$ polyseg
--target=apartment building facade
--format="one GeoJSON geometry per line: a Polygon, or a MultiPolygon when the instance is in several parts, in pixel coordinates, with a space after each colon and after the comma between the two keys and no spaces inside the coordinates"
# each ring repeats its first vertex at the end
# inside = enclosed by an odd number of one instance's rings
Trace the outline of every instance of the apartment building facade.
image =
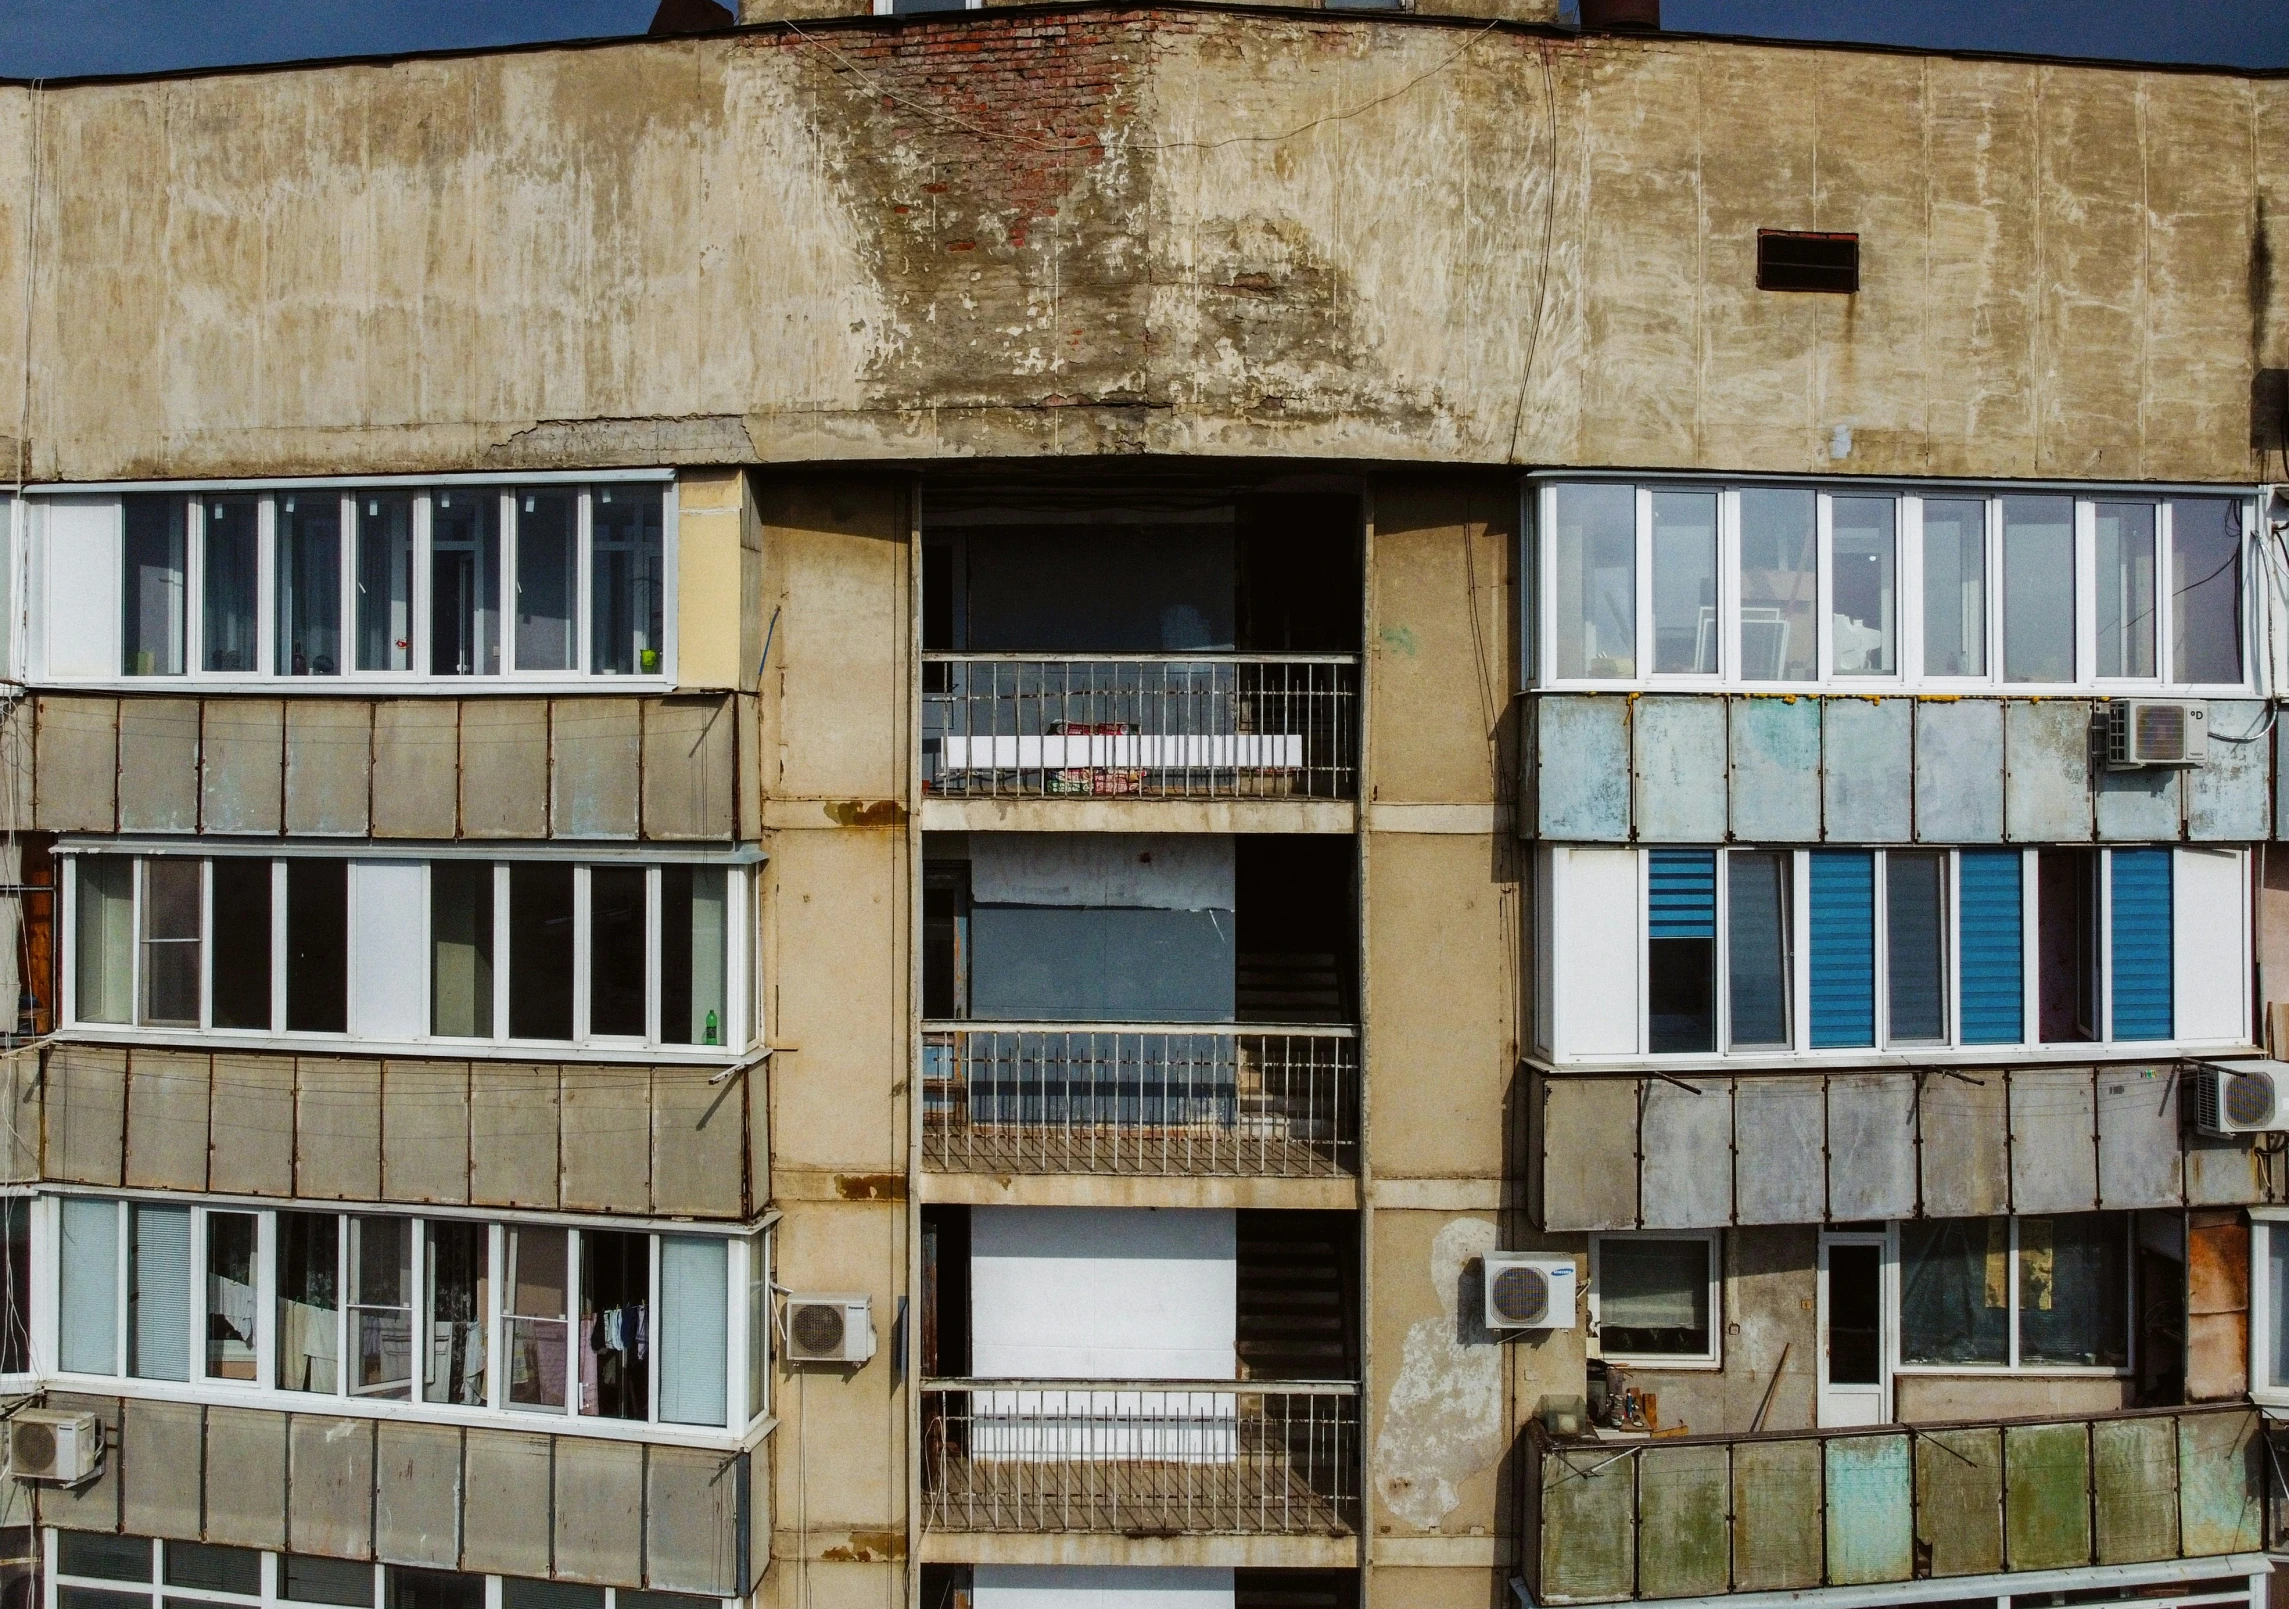
{"type": "Polygon", "coordinates": [[[2285,1497],[2269,1416],[2289,1409],[2289,1196],[2279,1154],[2283,773],[2289,87],[2281,78],[1570,31],[1550,15],[1080,7],[794,19],[754,5],[738,29],[636,41],[0,91],[0,394],[19,397],[7,529],[6,881],[18,999],[6,1168],[9,1590],[34,1609],[308,1605],[401,1609],[697,1609],[703,1604],[1162,1609],[1679,1602],[2252,1604],[2268,1593],[2285,1497]]]}

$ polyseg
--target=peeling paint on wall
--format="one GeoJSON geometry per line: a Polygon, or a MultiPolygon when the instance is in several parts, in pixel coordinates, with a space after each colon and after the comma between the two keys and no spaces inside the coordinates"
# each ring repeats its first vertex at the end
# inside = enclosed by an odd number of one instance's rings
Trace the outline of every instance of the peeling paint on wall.
{"type": "Polygon", "coordinates": [[[1418,1320],[1408,1330],[1386,1404],[1374,1457],[1376,1487],[1393,1514],[1421,1530],[1435,1531],[1460,1502],[1459,1486],[1498,1459],[1504,1441],[1503,1351],[1484,1331],[1476,1314],[1465,1315],[1465,1283],[1476,1286],[1478,1260],[1498,1246],[1496,1225],[1472,1217],[1449,1223],[1433,1240],[1428,1272],[1440,1304],[1439,1315],[1418,1320]]]}

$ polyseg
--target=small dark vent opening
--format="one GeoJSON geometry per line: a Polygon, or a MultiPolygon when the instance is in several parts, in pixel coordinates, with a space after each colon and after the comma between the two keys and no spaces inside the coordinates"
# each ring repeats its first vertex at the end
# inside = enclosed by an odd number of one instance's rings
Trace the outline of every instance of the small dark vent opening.
{"type": "Polygon", "coordinates": [[[1761,290],[1853,294],[1859,289],[1859,242],[1856,234],[1847,234],[1760,230],[1757,239],[1757,287],[1761,290]]]}

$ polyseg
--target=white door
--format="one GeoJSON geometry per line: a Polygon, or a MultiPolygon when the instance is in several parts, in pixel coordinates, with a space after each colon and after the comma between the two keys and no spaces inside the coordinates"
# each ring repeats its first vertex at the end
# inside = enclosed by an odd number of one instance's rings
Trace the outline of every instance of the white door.
{"type": "Polygon", "coordinates": [[[1824,1234],[1820,1241],[1818,1279],[1819,1362],[1817,1420],[1821,1428],[1884,1424],[1891,1419],[1888,1370],[1889,1338],[1885,1323],[1884,1280],[1886,1241],[1882,1234],[1824,1234]]]}

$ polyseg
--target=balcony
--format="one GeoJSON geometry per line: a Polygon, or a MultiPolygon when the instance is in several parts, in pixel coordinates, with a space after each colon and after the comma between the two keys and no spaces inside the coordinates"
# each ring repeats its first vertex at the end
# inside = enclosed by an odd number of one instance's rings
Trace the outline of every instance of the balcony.
{"type": "MultiPolygon", "coordinates": [[[[2056,1419],[1736,1436],[1687,1436],[1632,1442],[1557,1440],[1531,1422],[1522,1455],[1522,1547],[1527,1586],[1539,1606],[1769,1592],[2129,1566],[2260,1554],[2271,1536],[2261,1426],[2256,1409],[2241,1404],[2056,1419]]],[[[2263,1568],[2245,1559],[2218,1575],[2263,1568]]]]}

